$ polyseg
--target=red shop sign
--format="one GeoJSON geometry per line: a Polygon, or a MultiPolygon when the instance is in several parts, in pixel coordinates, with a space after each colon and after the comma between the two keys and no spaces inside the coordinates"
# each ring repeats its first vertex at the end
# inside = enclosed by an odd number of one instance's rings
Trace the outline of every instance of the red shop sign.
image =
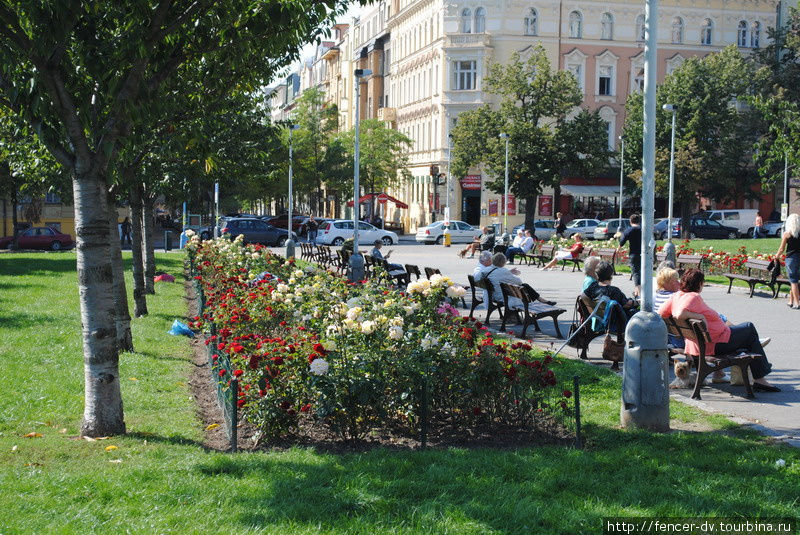
{"type": "Polygon", "coordinates": [[[480,190],[482,185],[482,180],[481,175],[467,175],[461,179],[461,185],[462,189],[469,190],[480,190]]]}

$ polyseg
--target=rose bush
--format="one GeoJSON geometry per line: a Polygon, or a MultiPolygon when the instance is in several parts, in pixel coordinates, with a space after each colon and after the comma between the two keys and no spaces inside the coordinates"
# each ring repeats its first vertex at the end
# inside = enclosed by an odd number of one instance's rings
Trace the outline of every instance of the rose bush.
{"type": "Polygon", "coordinates": [[[463,426],[496,422],[520,425],[528,423],[535,412],[543,410],[542,398],[552,396],[557,384],[550,356],[536,356],[529,344],[498,341],[480,323],[460,316],[451,303],[463,296],[466,290],[442,275],[410,283],[404,293],[373,280],[354,285],[313,265],[284,260],[259,246],[246,245],[238,238],[200,242],[195,236],[189,243],[190,258],[206,299],[203,315],[194,318],[190,325],[209,334],[207,341],[219,362],[231,363],[220,370],[220,382],[237,377],[240,384],[239,405],[245,418],[257,426],[264,437],[273,438],[297,430],[301,415],[308,414],[346,439],[359,438],[378,427],[415,434],[424,413],[430,420],[463,426]]]}

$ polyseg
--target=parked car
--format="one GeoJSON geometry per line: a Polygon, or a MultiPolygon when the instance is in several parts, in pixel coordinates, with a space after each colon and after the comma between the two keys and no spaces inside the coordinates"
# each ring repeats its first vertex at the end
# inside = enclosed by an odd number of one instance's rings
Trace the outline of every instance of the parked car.
{"type": "MultiPolygon", "coordinates": [[[[214,225],[212,224],[201,228],[197,231],[202,241],[203,240],[208,240],[214,238],[214,225]]],[[[225,225],[228,220],[232,219],[232,217],[220,217],[217,225],[220,230],[219,235],[222,234],[221,230],[225,225]]]]}
{"type": "MultiPolygon", "coordinates": [[[[715,239],[736,239],[739,235],[738,231],[735,227],[723,226],[718,221],[709,219],[704,217],[693,217],[690,219],[689,238],[692,239],[696,238],[715,239]]],[[[678,235],[680,235],[682,229],[679,222],[676,226],[678,235]]]]}
{"type": "MultiPolygon", "coordinates": [[[[354,224],[352,220],[335,220],[321,225],[318,232],[317,241],[318,244],[339,246],[343,244],[345,240],[354,236],[354,224]]],[[[385,246],[399,243],[399,238],[397,234],[393,232],[380,229],[366,222],[359,221],[359,244],[371,244],[377,240],[381,240],[385,246]]]]}
{"type": "MultiPolygon", "coordinates": [[[[288,214],[283,214],[267,220],[268,223],[273,226],[279,228],[286,229],[287,227],[288,214]]],[[[301,226],[309,217],[305,215],[293,214],[292,221],[292,229],[295,233],[299,233],[301,226]]]]}
{"type": "Polygon", "coordinates": [[[599,225],[594,229],[593,238],[596,240],[607,240],[613,238],[618,231],[624,231],[631,226],[629,218],[623,218],[621,229],[620,226],[620,218],[608,219],[601,221],[599,225]]]}
{"type": "MultiPolygon", "coordinates": [[[[784,231],[784,222],[778,221],[776,222],[765,222],[764,226],[766,230],[766,235],[769,237],[781,237],[784,231]]],[[[748,237],[752,237],[752,227],[748,233],[748,237]]]]}
{"type": "Polygon", "coordinates": [[[594,239],[594,232],[596,228],[600,223],[600,221],[596,219],[575,219],[568,224],[564,233],[564,237],[570,237],[575,234],[581,234],[583,239],[594,239]]]}
{"type": "Polygon", "coordinates": [[[55,251],[66,249],[73,246],[74,242],[71,235],[62,233],[50,227],[33,227],[25,230],[20,233],[15,240],[12,236],[0,238],[0,248],[29,249],[49,249],[55,251]]]}
{"type": "MultiPolygon", "coordinates": [[[[534,220],[533,230],[535,231],[535,238],[539,240],[548,240],[555,234],[554,221],[552,220],[534,220]]],[[[525,228],[525,224],[520,224],[512,229],[512,236],[515,236],[517,231],[525,228]]]]}
{"type": "MultiPolygon", "coordinates": [[[[451,221],[450,225],[451,243],[469,243],[473,241],[476,236],[480,236],[482,232],[480,228],[474,227],[462,221],[451,221]]],[[[418,243],[435,244],[443,244],[444,229],[442,221],[437,221],[425,227],[418,228],[415,238],[418,243]]]]}
{"type": "MultiPolygon", "coordinates": [[[[654,226],[654,238],[658,240],[666,240],[668,236],[667,235],[667,219],[663,218],[658,220],[654,226]]],[[[672,237],[674,238],[679,237],[679,231],[678,229],[680,218],[672,218],[672,237]]]]}
{"type": "MultiPolygon", "coordinates": [[[[240,235],[244,235],[244,241],[247,243],[256,243],[268,246],[274,246],[281,247],[286,243],[288,236],[288,232],[284,229],[277,228],[255,217],[250,218],[228,218],[225,222],[224,226],[221,230],[221,234],[229,234],[231,238],[235,238],[240,235]]],[[[297,236],[293,232],[293,237],[296,241],[297,236]]]]}
{"type": "Polygon", "coordinates": [[[752,235],[752,230],[755,219],[758,214],[758,210],[754,209],[717,209],[710,210],[696,214],[692,217],[705,218],[715,221],[725,226],[736,228],[739,235],[752,235]]]}

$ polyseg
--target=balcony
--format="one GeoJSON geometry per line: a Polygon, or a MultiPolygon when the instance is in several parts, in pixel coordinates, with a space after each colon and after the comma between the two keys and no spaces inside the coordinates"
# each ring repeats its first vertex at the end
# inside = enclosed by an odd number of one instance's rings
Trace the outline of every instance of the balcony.
{"type": "Polygon", "coordinates": [[[490,47],[490,34],[482,33],[476,34],[471,33],[467,34],[447,34],[444,48],[475,48],[490,47]]]}
{"type": "Polygon", "coordinates": [[[382,107],[384,108],[379,108],[377,113],[378,119],[387,122],[395,122],[397,119],[397,115],[396,108],[392,107],[382,107]]]}

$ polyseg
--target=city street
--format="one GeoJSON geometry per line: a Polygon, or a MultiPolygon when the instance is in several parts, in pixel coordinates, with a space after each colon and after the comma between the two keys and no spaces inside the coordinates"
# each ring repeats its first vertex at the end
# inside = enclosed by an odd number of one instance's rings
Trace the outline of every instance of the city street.
{"type": "MultiPolygon", "coordinates": [[[[691,390],[671,390],[672,394],[694,405],[728,415],[741,422],[763,427],[762,431],[777,436],[784,436],[795,445],[800,446],[800,419],[797,415],[800,408],[800,368],[797,349],[800,338],[796,325],[800,317],[800,312],[787,307],[783,298],[773,300],[764,292],[757,292],[751,300],[744,289],[734,287],[731,294],[727,294],[727,287],[708,285],[703,292],[703,298],[712,308],[724,314],[734,323],[750,321],[755,324],[761,337],[771,337],[772,341],[766,349],[767,355],[774,368],[768,379],[783,390],[779,393],[756,393],[756,400],[744,398],[744,387],[723,384],[702,389],[702,402],[691,400],[691,390]]],[[[384,248],[383,252],[395,250],[389,261],[401,264],[414,264],[420,267],[435,267],[458,283],[467,284],[467,276],[477,264],[477,259],[460,259],[457,254],[464,244],[455,244],[450,247],[416,244],[411,236],[404,236],[399,245],[384,248]]],[[[580,290],[583,275],[570,269],[544,272],[536,267],[523,265],[514,266],[521,270],[521,278],[541,293],[544,298],[555,301],[568,311],[561,316],[560,329],[565,336],[572,320],[575,300],[580,290]]],[[[540,322],[542,333],[536,333],[531,326],[527,334],[532,341],[544,347],[559,347],[564,342],[556,338],[552,323],[549,319],[540,322]]],[[[590,344],[589,363],[606,366],[611,364],[601,359],[602,341],[602,336],[590,344]]],[[[615,277],[614,282],[626,295],[631,295],[634,286],[625,274],[615,277]]],[[[576,350],[567,346],[562,353],[566,356],[576,358],[576,350]]],[[[491,327],[498,328],[497,316],[493,314],[491,327]]],[[[485,318],[485,309],[475,314],[478,319],[485,318]]],[[[512,327],[518,335],[520,329],[515,323],[512,327]]]]}

